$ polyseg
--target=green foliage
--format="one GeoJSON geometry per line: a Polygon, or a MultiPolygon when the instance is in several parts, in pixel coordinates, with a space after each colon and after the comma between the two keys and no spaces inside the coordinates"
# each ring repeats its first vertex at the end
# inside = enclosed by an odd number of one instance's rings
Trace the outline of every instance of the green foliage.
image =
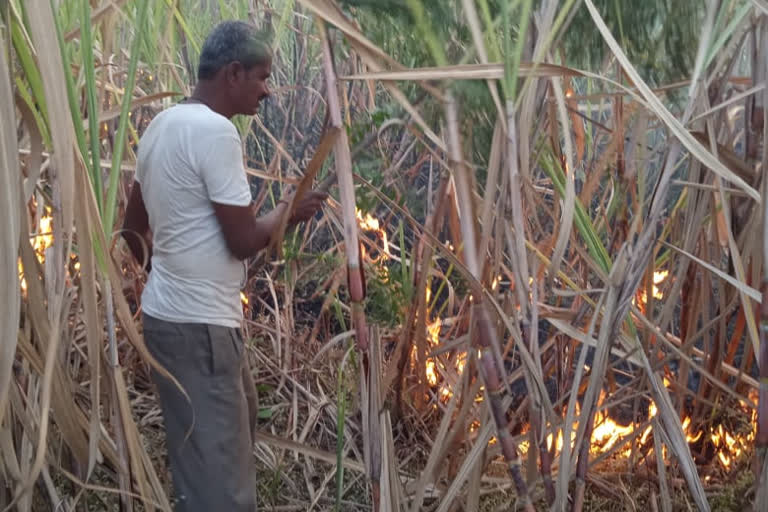
{"type": "Polygon", "coordinates": [[[399,326],[403,321],[404,313],[410,301],[408,291],[410,287],[403,286],[403,281],[399,280],[403,274],[400,264],[395,262],[389,265],[381,264],[375,264],[366,269],[366,278],[367,292],[365,308],[367,316],[372,323],[389,327],[399,326]]]}
{"type": "MultiPolygon", "coordinates": [[[[661,0],[632,1],[628,0],[593,0],[596,6],[610,29],[644,79],[655,85],[682,79],[687,76],[694,64],[698,37],[706,10],[704,4],[696,2],[661,0]]],[[[600,67],[603,61],[610,53],[587,10],[580,6],[567,32],[564,43],[567,62],[593,69],[600,67]]]]}
{"type": "MultiPolygon", "coordinates": [[[[100,162],[100,136],[97,117],[98,111],[98,91],[96,85],[92,30],[90,21],[91,11],[89,0],[81,0],[82,14],[81,21],[82,33],[81,50],[83,67],[85,74],[86,86],[85,91],[87,99],[88,117],[88,135],[90,142],[92,164],[90,170],[98,208],[102,209],[103,193],[102,176],[100,162]]],[[[83,151],[83,155],[87,155],[87,151],[83,151]]]]}
{"type": "MultiPolygon", "coordinates": [[[[125,142],[129,121],[129,113],[133,98],[132,94],[126,93],[123,97],[117,133],[115,137],[115,145],[113,151],[112,167],[110,174],[104,213],[104,228],[109,237],[114,226],[114,221],[117,211],[117,192],[125,142]]],[[[136,23],[136,31],[132,45],[125,87],[125,91],[133,91],[139,57],[139,48],[142,37],[142,31],[145,30],[149,4],[149,0],[140,0],[137,6],[136,23]]]]}
{"type": "Polygon", "coordinates": [[[344,481],[344,471],[343,462],[345,438],[344,427],[346,419],[347,391],[345,384],[345,376],[344,365],[342,364],[339,369],[337,380],[337,432],[336,455],[336,478],[335,511],[341,510],[341,503],[343,495],[344,481]]]}

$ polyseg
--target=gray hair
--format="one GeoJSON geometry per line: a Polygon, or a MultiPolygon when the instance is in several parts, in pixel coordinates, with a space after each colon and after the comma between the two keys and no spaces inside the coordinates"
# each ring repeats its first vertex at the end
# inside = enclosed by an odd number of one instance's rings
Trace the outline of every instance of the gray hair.
{"type": "Polygon", "coordinates": [[[198,80],[213,79],[221,68],[234,61],[239,61],[247,70],[259,65],[265,65],[272,58],[272,52],[266,37],[251,24],[240,21],[225,21],[220,23],[210,32],[203,45],[199,61],[198,72],[198,80]]]}

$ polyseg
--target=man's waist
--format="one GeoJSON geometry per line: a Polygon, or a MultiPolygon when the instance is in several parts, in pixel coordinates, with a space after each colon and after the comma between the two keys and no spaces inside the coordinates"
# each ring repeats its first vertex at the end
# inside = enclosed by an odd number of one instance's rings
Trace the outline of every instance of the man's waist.
{"type": "Polygon", "coordinates": [[[185,265],[171,264],[164,258],[152,257],[152,272],[150,273],[148,286],[154,280],[161,286],[169,285],[175,288],[182,287],[201,287],[226,291],[231,291],[236,296],[244,283],[245,271],[244,265],[240,262],[234,265],[223,265],[204,261],[195,265],[185,265]]]}

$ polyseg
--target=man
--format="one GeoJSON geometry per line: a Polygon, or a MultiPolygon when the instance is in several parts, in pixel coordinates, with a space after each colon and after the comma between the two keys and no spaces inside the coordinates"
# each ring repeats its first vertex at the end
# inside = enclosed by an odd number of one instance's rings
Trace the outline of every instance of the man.
{"type": "MultiPolygon", "coordinates": [[[[274,210],[258,218],[251,204],[251,194],[243,164],[241,140],[230,118],[237,114],[254,115],[262,99],[269,95],[267,81],[271,72],[271,52],[254,27],[244,22],[230,21],[217,25],[202,46],[196,88],[190,98],[156,116],[141,139],[135,177],[124,221],[124,238],[138,261],[148,260],[149,279],[142,296],[144,336],[149,350],[181,384],[190,397],[189,402],[173,383],[153,372],[164,416],[168,451],[178,512],[255,511],[255,482],[248,406],[243,385],[243,340],[241,335],[242,309],[239,292],[246,279],[244,261],[267,246],[292,198],[282,199],[274,210]]],[[[308,221],[320,208],[327,195],[312,191],[298,203],[290,222],[308,221]]]]}

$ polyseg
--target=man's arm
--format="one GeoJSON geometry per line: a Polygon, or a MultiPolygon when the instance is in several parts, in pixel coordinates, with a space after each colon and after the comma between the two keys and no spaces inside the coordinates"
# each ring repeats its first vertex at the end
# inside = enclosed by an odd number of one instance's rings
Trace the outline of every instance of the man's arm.
{"type": "Polygon", "coordinates": [[[148,217],[139,182],[134,181],[131,190],[123,225],[122,235],[137,262],[143,263],[148,273],[151,269],[152,247],[148,217]]]}
{"type": "MultiPolygon", "coordinates": [[[[257,217],[252,205],[246,206],[227,205],[213,202],[214,210],[223,232],[225,240],[230,251],[237,259],[242,260],[254,256],[269,245],[272,236],[278,229],[280,220],[290,204],[290,198],[280,201],[274,209],[261,217],[257,217]]],[[[309,192],[298,204],[289,222],[293,224],[308,220],[322,207],[322,203],[327,198],[327,194],[319,192],[309,192]]]]}

